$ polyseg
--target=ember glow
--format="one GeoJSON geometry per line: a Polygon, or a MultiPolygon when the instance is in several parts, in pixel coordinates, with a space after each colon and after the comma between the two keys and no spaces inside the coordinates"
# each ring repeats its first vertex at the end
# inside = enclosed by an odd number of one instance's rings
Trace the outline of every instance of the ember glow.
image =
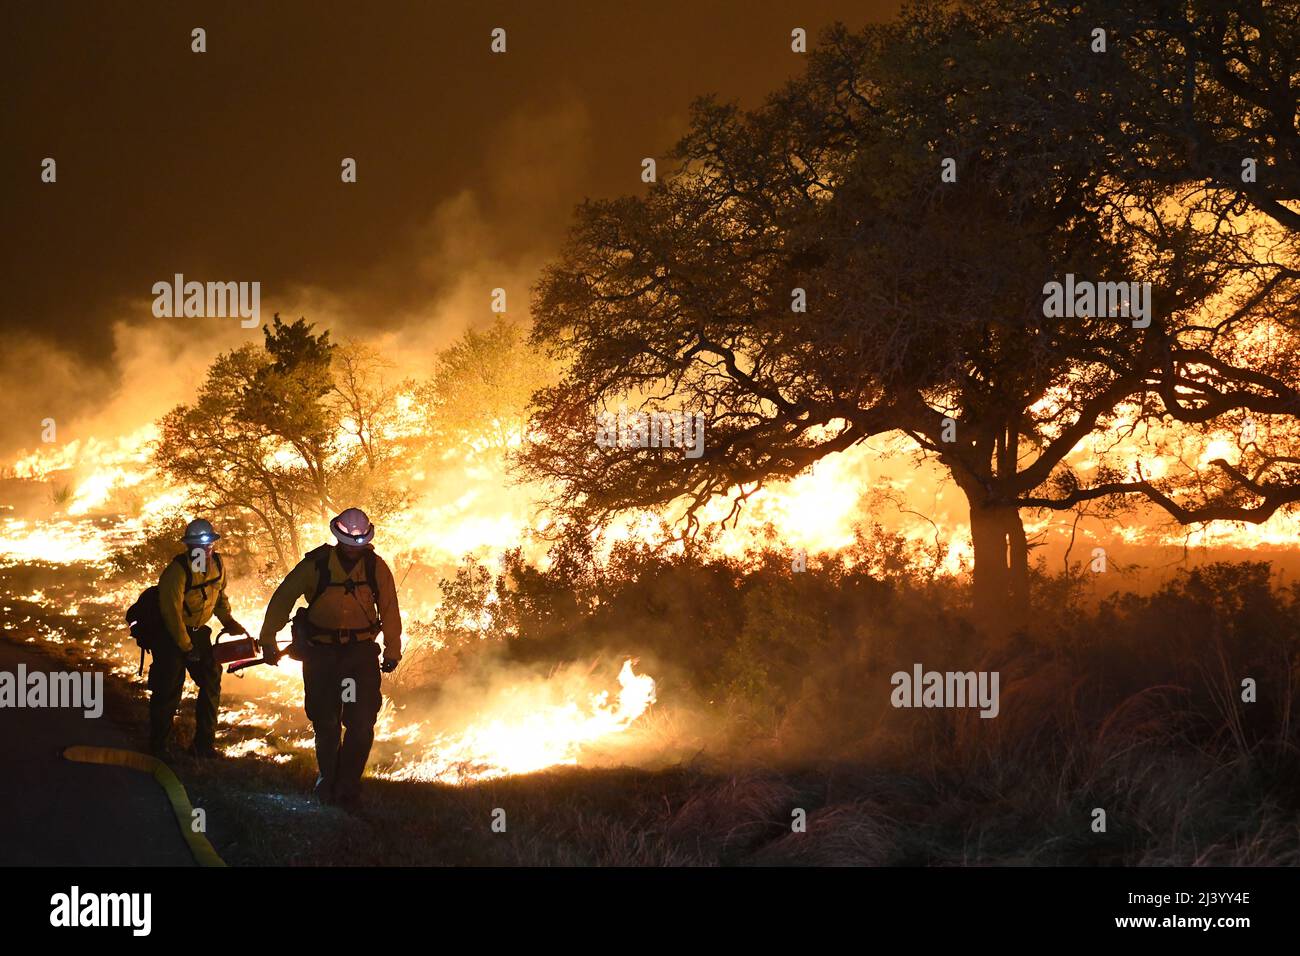
{"type": "MultiPolygon", "coordinates": [[[[460,783],[577,764],[591,747],[605,749],[647,712],[655,701],[655,680],[628,659],[617,673],[606,670],[563,679],[525,678],[503,687],[464,715],[439,712],[437,719],[412,717],[421,704],[400,694],[387,700],[376,727],[377,751],[391,754],[377,772],[391,779],[460,783]]],[[[91,577],[117,549],[142,542],[151,519],[185,501],[185,489],[169,485],[151,470],[143,446],[151,434],[146,430],[115,442],[95,441],[25,454],[14,467],[18,476],[68,490],[47,518],[0,518],[0,563],[39,563],[83,567],[91,577]]],[[[518,543],[530,504],[526,493],[502,493],[503,477],[479,473],[464,487],[456,497],[409,509],[386,523],[384,536],[407,557],[393,562],[399,573],[414,555],[426,561],[454,561],[471,552],[486,556],[518,543]]],[[[242,731],[221,744],[225,755],[284,762],[312,747],[311,731],[301,712],[301,665],[285,657],[277,667],[253,667],[240,679],[226,679],[222,725],[242,731]]],[[[131,587],[79,597],[53,613],[73,615],[98,604],[107,623],[96,628],[87,648],[107,658],[114,674],[138,682],[136,649],[118,619],[135,594],[131,587]]],[[[231,583],[232,611],[251,630],[261,621],[265,607],[242,596],[250,589],[237,579],[231,583]]],[[[428,616],[437,606],[436,594],[414,588],[401,593],[407,625],[428,616]]],[[[66,643],[61,630],[29,622],[33,639],[50,644],[66,643]]],[[[38,589],[19,599],[46,606],[52,599],[38,589]]]]}
{"type": "MultiPolygon", "coordinates": [[[[565,679],[522,676],[465,708],[433,711],[399,693],[387,700],[376,729],[378,759],[373,772],[389,779],[459,783],[582,763],[592,751],[618,752],[618,743],[656,703],[656,681],[627,659],[616,674],[609,668],[565,679]]],[[[771,544],[823,555],[853,545],[855,526],[878,520],[917,544],[939,548],[937,573],[955,575],[969,570],[971,553],[961,494],[892,444],[857,445],[787,482],[763,487],[749,496],[739,520],[721,534],[715,547],[736,558],[758,545],[771,544]],[[897,513],[885,514],[870,494],[891,492],[897,513]]],[[[147,447],[157,430],[146,426],[109,441],[92,439],[25,454],[14,463],[11,474],[51,489],[53,507],[28,517],[0,517],[0,563],[42,563],[103,569],[112,554],[143,541],[151,524],[184,505],[188,489],[164,481],[150,466],[147,447]]],[[[470,555],[489,565],[503,550],[523,543],[530,560],[545,561],[544,547],[529,547],[529,532],[544,527],[534,490],[510,484],[492,456],[471,454],[430,477],[428,461],[408,477],[417,494],[412,504],[381,522],[381,552],[389,556],[399,578],[414,564],[445,568],[470,555]]],[[[231,702],[222,723],[249,732],[223,745],[227,754],[283,762],[312,748],[311,730],[301,714],[301,667],[286,658],[278,668],[252,668],[243,679],[226,682],[231,702]]],[[[90,652],[108,656],[117,674],[135,679],[135,649],[117,622],[134,591],[123,590],[77,595],[55,613],[77,617],[98,606],[107,621],[88,642],[90,652]]],[[[1292,546],[1297,519],[1281,512],[1263,525],[1191,529],[1214,547],[1292,546]]],[[[425,576],[424,583],[404,586],[400,596],[408,623],[431,620],[442,598],[425,576]]],[[[605,540],[653,539],[659,532],[655,515],[629,515],[609,528],[605,540]]],[[[256,583],[236,580],[230,585],[236,618],[254,630],[265,612],[259,601],[247,599],[256,583]]],[[[1026,517],[1027,531],[1057,545],[1069,531],[1069,516],[1026,517]]],[[[1149,544],[1167,534],[1152,524],[1132,523],[1105,529],[1112,539],[1149,544]]],[[[1203,465],[1216,458],[1235,459],[1237,438],[1227,434],[1211,438],[1191,458],[1203,465]]],[[[1135,444],[1132,462],[1148,476],[1158,476],[1166,461],[1135,444]]],[[[61,627],[33,624],[29,639],[57,645],[71,642],[61,627]]],[[[1075,466],[1083,472],[1097,466],[1098,450],[1086,444],[1075,450],[1075,466]]],[[[415,427],[411,403],[401,402],[404,413],[391,427],[398,433],[415,427]]],[[[715,522],[727,514],[730,501],[716,501],[702,517],[715,522]]],[[[21,599],[45,605],[47,595],[37,590],[21,599]]],[[[1187,528],[1165,541],[1182,545],[1187,528]]],[[[471,631],[483,622],[465,621],[471,631]]],[[[321,542],[305,537],[307,548],[321,542]]]]}
{"type": "MultiPolygon", "coordinates": [[[[940,541],[949,551],[941,570],[949,574],[964,573],[969,531],[962,495],[931,466],[915,463],[898,440],[856,446],[819,462],[811,469],[785,483],[772,483],[750,494],[735,524],[722,532],[716,547],[736,557],[764,539],[767,525],[776,530],[779,544],[816,554],[836,551],[853,543],[855,523],[872,519],[922,545],[940,541]],[[871,511],[868,495],[888,491],[907,508],[871,511]]],[[[0,517],[0,562],[103,562],[113,551],[141,541],[149,522],[185,506],[187,490],[162,480],[148,464],[148,443],[156,437],[156,428],[148,425],[111,440],[78,441],[21,455],[11,466],[16,477],[44,483],[60,501],[49,515],[37,518],[0,517]]],[[[418,469],[411,474],[419,493],[412,505],[383,522],[389,550],[422,561],[456,562],[469,553],[485,560],[524,542],[529,532],[544,529],[547,519],[538,517],[536,490],[511,485],[504,469],[486,457],[448,465],[448,473],[435,479],[418,469]]],[[[1126,519],[1121,527],[1105,529],[1133,542],[1181,547],[1188,543],[1248,549],[1261,545],[1291,546],[1299,526],[1297,516],[1281,512],[1259,525],[1220,523],[1210,527],[1171,528],[1160,519],[1126,519]]],[[[1148,478],[1161,478],[1171,462],[1134,437],[1104,449],[1108,460],[1124,460],[1148,478]]],[[[1208,437],[1190,459],[1201,468],[1218,457],[1234,462],[1239,457],[1239,435],[1225,433],[1208,437]]],[[[634,513],[612,524],[605,540],[654,539],[658,533],[655,516],[634,513]]],[[[1097,437],[1078,446],[1070,460],[1082,476],[1099,467],[1097,437]]],[[[1071,516],[1025,513],[1027,527],[1038,530],[1069,528],[1071,516]]],[[[700,515],[705,522],[721,520],[730,510],[731,500],[718,499],[700,515]]],[[[410,401],[402,400],[406,416],[393,427],[399,433],[414,429],[410,401]]],[[[403,593],[404,600],[426,607],[435,605],[434,595],[403,593]]],[[[1060,545],[1060,539],[1043,542],[1048,549],[1060,545]]]]}

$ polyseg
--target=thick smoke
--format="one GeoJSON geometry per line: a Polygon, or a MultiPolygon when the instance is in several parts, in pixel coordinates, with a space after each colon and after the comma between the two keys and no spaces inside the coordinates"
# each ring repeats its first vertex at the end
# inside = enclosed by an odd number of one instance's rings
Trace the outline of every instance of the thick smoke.
{"type": "MultiPolygon", "coordinates": [[[[432,204],[419,227],[393,239],[381,262],[352,283],[338,287],[293,285],[269,275],[227,276],[188,273],[183,262],[173,268],[191,280],[262,281],[261,320],[266,323],[276,311],[288,321],[301,316],[332,332],[333,339],[367,339],[395,364],[398,375],[428,376],[436,350],[447,347],[468,328],[491,321],[491,290],[505,289],[508,318],[527,318],[529,290],[543,264],[556,250],[590,174],[593,147],[590,118],[575,99],[542,113],[521,113],[504,119],[480,165],[484,172],[479,188],[463,188],[432,204]]],[[[154,318],[152,291],[143,288],[139,296],[105,307],[100,321],[111,329],[112,353],[99,362],[80,359],[72,343],[57,345],[32,334],[12,333],[0,358],[0,371],[20,396],[20,413],[0,420],[0,453],[7,459],[40,446],[43,418],[55,418],[58,444],[77,439],[114,437],[156,420],[177,403],[189,400],[218,353],[261,338],[260,328],[245,329],[233,318],[154,318]]]]}

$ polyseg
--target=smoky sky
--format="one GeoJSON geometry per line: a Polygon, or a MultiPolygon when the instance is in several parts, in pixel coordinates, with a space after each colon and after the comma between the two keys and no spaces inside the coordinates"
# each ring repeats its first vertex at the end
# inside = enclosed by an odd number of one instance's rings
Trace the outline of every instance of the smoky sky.
{"type": "Polygon", "coordinates": [[[42,415],[75,416],[121,393],[130,350],[151,342],[160,353],[145,364],[169,366],[169,351],[205,361],[233,342],[229,319],[155,319],[151,286],[178,273],[200,281],[260,281],[263,321],[275,310],[380,333],[451,320],[438,303],[461,290],[456,310],[488,313],[490,287],[507,286],[516,308],[526,310],[528,285],[563,239],[574,206],[584,199],[638,192],[641,158],[663,156],[684,130],[691,100],[708,92],[752,106],[801,70],[802,58],[790,50],[791,29],[806,28],[810,41],[835,20],[854,28],[892,15],[896,2],[693,2],[663,3],[59,3],[9,5],[0,39],[4,100],[0,115],[0,206],[3,210],[5,376],[29,376],[28,395],[43,406],[0,426],[0,450],[31,446],[42,415]],[[358,183],[339,181],[344,157],[357,160],[358,183]],[[494,27],[507,30],[507,53],[489,51],[494,27]],[[57,161],[57,184],[39,181],[46,156],[57,161]],[[193,28],[206,29],[207,53],[191,52],[193,28]],[[470,273],[482,273],[482,296],[463,289],[470,273]]]}

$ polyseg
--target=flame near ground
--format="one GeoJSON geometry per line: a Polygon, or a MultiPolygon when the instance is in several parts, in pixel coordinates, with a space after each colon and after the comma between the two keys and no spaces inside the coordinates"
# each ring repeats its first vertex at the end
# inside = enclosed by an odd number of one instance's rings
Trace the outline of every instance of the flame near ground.
{"type": "MultiPolygon", "coordinates": [[[[603,759],[620,760],[621,744],[657,701],[654,677],[636,671],[636,659],[622,658],[594,666],[568,665],[543,674],[506,667],[496,668],[487,686],[457,687],[454,677],[435,704],[401,691],[401,682],[385,678],[385,703],[378,720],[372,773],[392,779],[456,783],[579,764],[598,751],[603,759]]],[[[160,481],[149,466],[147,444],[156,431],[150,426],[111,442],[93,440],[32,453],[16,462],[17,477],[66,489],[66,501],[51,513],[29,517],[0,517],[0,564],[53,563],[87,569],[88,578],[118,549],[141,540],[149,523],[185,501],[181,491],[160,481]]],[[[420,503],[384,523],[384,552],[391,559],[399,543],[413,559],[430,563],[459,561],[467,552],[485,560],[518,543],[534,504],[525,490],[513,489],[481,462],[460,462],[464,480],[447,483],[458,490],[450,498],[428,490],[420,503]]],[[[286,659],[277,668],[258,666],[224,682],[222,723],[233,730],[223,748],[226,755],[285,762],[313,747],[311,730],[302,713],[301,666],[286,659]]],[[[794,542],[815,551],[852,541],[852,519],[860,496],[859,461],[847,455],[798,480],[782,492],[757,496],[754,509],[794,530],[794,542]]],[[[93,636],[70,637],[62,627],[43,627],[35,620],[19,621],[20,631],[36,628],[41,643],[78,643],[108,659],[119,676],[136,681],[134,651],[119,616],[135,597],[134,589],[96,593],[87,579],[87,594],[68,606],[47,608],[55,615],[96,608],[103,624],[80,623],[95,630],[93,636]]],[[[437,605],[438,595],[407,587],[400,595],[406,622],[427,620],[437,605]]],[[[245,582],[233,581],[230,589],[235,617],[255,632],[265,608],[242,597],[245,582]]],[[[633,519],[610,532],[609,541],[652,533],[633,519]]],[[[755,541],[751,533],[741,532],[723,544],[739,550],[755,541]]],[[[26,595],[37,605],[50,605],[44,593],[26,595]]]]}
{"type": "Polygon", "coordinates": [[[465,729],[452,733],[431,733],[421,723],[395,731],[393,736],[408,739],[414,750],[414,758],[383,775],[398,780],[456,782],[532,772],[554,766],[578,764],[583,749],[598,744],[628,729],[655,702],[656,684],[651,676],[635,674],[632,659],[625,660],[618,675],[619,690],[612,702],[607,691],[591,692],[584,702],[573,698],[554,701],[550,682],[515,685],[493,702],[465,729]]]}
{"type": "MultiPolygon", "coordinates": [[[[635,659],[626,659],[620,669],[567,667],[542,675],[500,667],[489,687],[460,688],[451,680],[440,703],[429,704],[420,694],[391,689],[391,678],[385,678],[385,700],[377,724],[372,774],[389,779],[462,783],[581,763],[591,747],[618,758],[620,737],[649,712],[657,697],[654,678],[635,671],[635,659]]],[[[138,675],[138,651],[120,621],[121,610],[134,599],[134,590],[100,590],[59,608],[54,594],[39,589],[0,600],[0,628],[11,637],[71,657],[81,665],[104,667],[144,695],[144,678],[138,675]]],[[[289,762],[295,752],[311,754],[315,741],[304,714],[301,664],[284,657],[276,667],[258,666],[224,679],[219,745],[226,757],[289,762]]],[[[262,608],[236,600],[231,608],[240,621],[260,621],[262,608]]],[[[187,683],[183,714],[192,707],[193,689],[187,683]]]]}
{"type": "MultiPolygon", "coordinates": [[[[392,779],[454,782],[491,778],[580,763],[594,750],[614,753],[656,702],[655,679],[634,669],[634,660],[621,658],[601,668],[539,674],[504,671],[492,686],[449,695],[455,702],[433,706],[385,678],[386,701],[377,726],[375,773],[392,779]]],[[[121,623],[121,613],[135,597],[136,588],[105,592],[94,578],[112,553],[141,539],[149,525],[185,503],[184,490],[160,481],[148,463],[147,443],[156,430],[149,426],[110,441],[89,440],[31,453],[15,462],[16,478],[66,493],[58,505],[0,517],[0,566],[57,565],[84,570],[84,589],[57,606],[37,586],[27,594],[6,596],[36,607],[5,618],[6,629],[30,643],[75,644],[90,658],[109,662],[115,673],[135,681],[135,649],[121,623]]],[[[894,528],[916,542],[941,544],[940,573],[958,575],[969,569],[969,542],[960,492],[904,458],[864,445],[828,458],[786,484],[763,488],[749,499],[744,520],[717,540],[719,549],[734,556],[764,540],[764,527],[777,529],[776,545],[826,553],[851,544],[855,523],[865,518],[864,499],[869,491],[887,490],[911,508],[898,507],[894,528]]],[[[384,523],[381,552],[443,568],[470,553],[483,562],[520,542],[536,516],[528,490],[512,487],[482,460],[451,464],[423,488],[417,503],[384,523]]],[[[228,756],[252,756],[282,762],[312,747],[311,731],[302,714],[301,671],[288,660],[276,668],[252,667],[243,682],[227,678],[223,724],[241,731],[224,747],[228,756]]],[[[1294,549],[1296,516],[1280,514],[1260,526],[1221,525],[1199,531],[1206,546],[1256,548],[1274,543],[1294,549]]],[[[1161,537],[1152,524],[1110,519],[1082,527],[1076,557],[1097,543],[1111,548],[1136,536],[1161,537]]],[[[400,595],[407,621],[427,620],[439,602],[435,588],[406,588],[400,595]]],[[[1069,515],[1029,521],[1029,530],[1057,548],[1075,536],[1069,515]]],[[[232,585],[236,619],[256,631],[265,608],[245,598],[244,581],[232,585]]],[[[607,540],[653,536],[654,519],[635,515],[608,530],[607,540]]],[[[1225,438],[1205,454],[1226,454],[1225,438]]],[[[1081,446],[1076,457],[1087,468],[1089,449],[1081,446]]],[[[1187,543],[1170,537],[1165,547],[1187,543]]]]}
{"type": "MultiPolygon", "coordinates": [[[[430,707],[408,695],[388,693],[376,727],[376,756],[371,772],[385,779],[461,783],[580,764],[590,747],[617,754],[620,736],[649,711],[656,698],[656,682],[649,675],[636,673],[633,659],[625,660],[617,675],[615,692],[600,685],[613,683],[606,674],[513,675],[471,703],[467,692],[457,695],[455,704],[430,707]]],[[[243,681],[227,680],[222,689],[238,695],[238,701],[223,714],[223,723],[255,732],[223,746],[226,757],[256,756],[282,763],[291,757],[267,739],[279,738],[283,745],[310,753],[315,741],[301,711],[301,665],[285,658],[276,668],[258,667],[243,681]]]]}

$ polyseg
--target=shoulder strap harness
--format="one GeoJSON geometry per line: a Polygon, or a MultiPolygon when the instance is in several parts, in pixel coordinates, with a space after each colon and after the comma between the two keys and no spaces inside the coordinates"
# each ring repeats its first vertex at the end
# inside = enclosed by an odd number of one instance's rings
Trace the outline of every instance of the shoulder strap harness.
{"type": "Polygon", "coordinates": [[[377,556],[372,549],[366,549],[361,558],[364,568],[366,581],[375,604],[376,616],[372,619],[370,612],[355,595],[357,582],[349,573],[343,582],[333,582],[329,562],[335,550],[332,546],[324,545],[314,553],[316,557],[317,581],[315,592],[308,605],[308,609],[331,587],[343,588],[361,607],[367,618],[374,621],[368,631],[377,630],[380,626],[378,616],[377,556]]]}
{"type": "Polygon", "coordinates": [[[215,587],[219,590],[224,578],[224,568],[221,556],[214,551],[212,556],[219,575],[214,579],[203,582],[197,585],[193,584],[193,569],[188,553],[179,555],[174,560],[182,562],[185,575],[185,595],[194,590],[199,590],[202,594],[202,598],[206,601],[206,592],[209,587],[215,587]]]}

